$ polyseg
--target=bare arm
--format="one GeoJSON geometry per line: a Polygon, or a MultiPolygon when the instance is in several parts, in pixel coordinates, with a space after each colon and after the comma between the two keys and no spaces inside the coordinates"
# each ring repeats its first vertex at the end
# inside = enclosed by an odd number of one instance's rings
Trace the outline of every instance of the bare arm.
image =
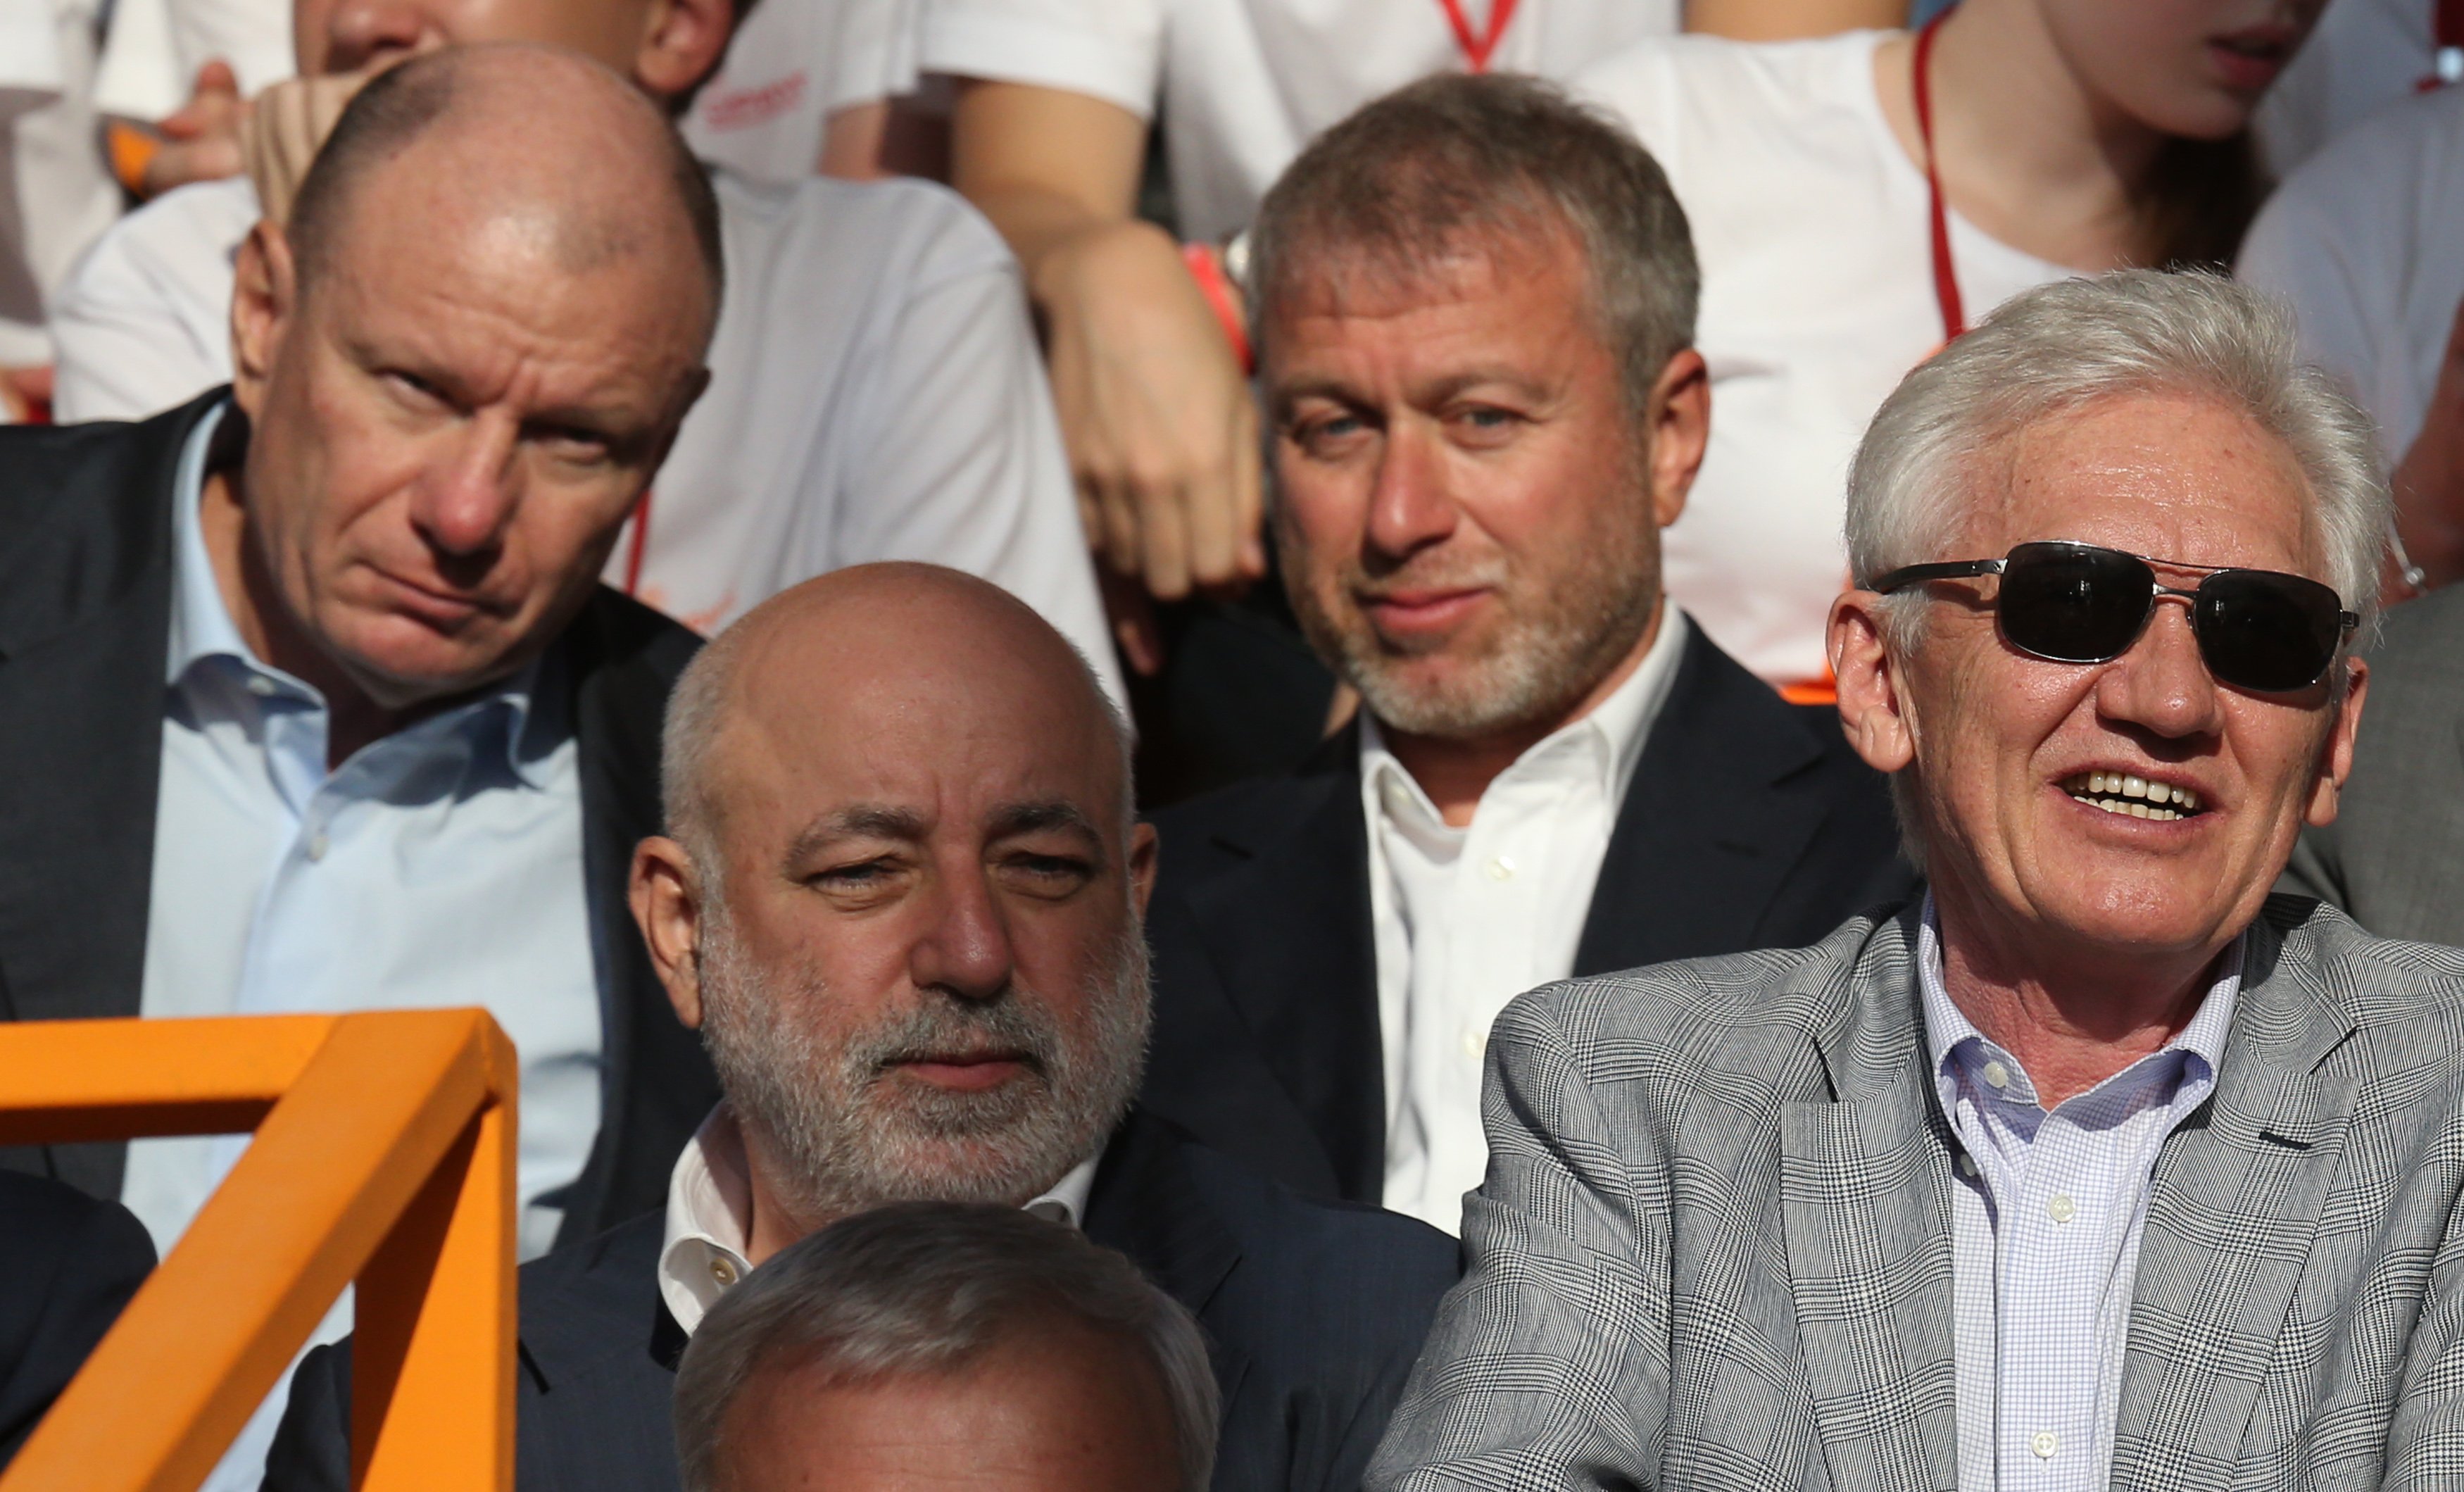
{"type": "Polygon", "coordinates": [[[1910,8],[1907,0],[1685,0],[1685,30],[1741,40],[1763,41],[1829,35],[1854,30],[1898,28],[1906,25],[1910,8]]]}
{"type": "Polygon", "coordinates": [[[1118,106],[1073,92],[979,80],[962,87],[952,122],[952,181],[992,221],[1017,254],[1044,331],[1056,401],[1087,535],[1114,573],[1137,578],[1154,597],[1176,600],[1196,587],[1235,583],[1263,574],[1256,413],[1228,340],[1166,232],[1131,215],[1147,133],[1143,121],[1118,106]]]}
{"type": "Polygon", "coordinates": [[[2459,304],[2439,367],[2438,377],[2420,430],[2392,476],[2399,528],[2411,560],[2426,572],[2426,585],[2435,587],[2464,578],[2464,304],[2459,304]]]}

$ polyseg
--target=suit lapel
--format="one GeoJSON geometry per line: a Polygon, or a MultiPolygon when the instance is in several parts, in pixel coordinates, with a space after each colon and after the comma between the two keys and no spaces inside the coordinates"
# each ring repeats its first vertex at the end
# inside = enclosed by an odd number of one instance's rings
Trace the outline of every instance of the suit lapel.
{"type": "Polygon", "coordinates": [[[2315,1069],[2356,1025],[2306,963],[2279,960],[2272,928],[2264,919],[2255,926],[2217,1089],[2206,1112],[2176,1132],[2160,1153],[2138,1262],[2116,1437],[2112,1484],[2139,1487],[2202,1486],[2228,1481],[2255,1403],[2259,1380],[2307,1260],[2323,1203],[2337,1176],[2357,1086],[2315,1069]]]}
{"type": "Polygon", "coordinates": [[[1805,846],[1821,825],[1820,799],[1774,788],[1821,757],[1821,747],[1785,704],[1712,645],[1699,626],[1690,626],[1677,673],[1619,809],[1577,950],[1573,973],[1580,976],[1757,946],[1756,931],[1805,846]]]}
{"type": "MultiPolygon", "coordinates": [[[[1155,1284],[1206,1324],[1215,1295],[1242,1259],[1231,1231],[1192,1180],[1188,1168],[1176,1162],[1176,1152],[1188,1143],[1164,1125],[1133,1109],[1108,1145],[1089,1194],[1083,1231],[1091,1240],[1129,1257],[1155,1284]]],[[[1226,1332],[1209,1331],[1209,1348],[1224,1405],[1231,1404],[1249,1365],[1245,1354],[1222,1345],[1226,1332]]]]}
{"type": "Polygon", "coordinates": [[[1884,929],[1855,974],[1855,989],[1879,992],[1824,1051],[1837,1101],[1788,1104],[1782,1115],[1783,1224],[1802,1351],[1833,1485],[1846,1492],[1947,1488],[1957,1484],[1950,1140],[1931,1092],[1910,969],[1893,931],[1884,929]]]}
{"type": "Polygon", "coordinates": [[[1385,1102],[1375,947],[1369,896],[1367,830],[1360,803],[1357,734],[1348,730],[1328,742],[1303,770],[1289,812],[1255,833],[1218,833],[1219,844],[1246,861],[1190,889],[1188,896],[1209,955],[1269,1068],[1324,1141],[1344,1196],[1375,1197],[1383,1172],[1385,1102]]]}

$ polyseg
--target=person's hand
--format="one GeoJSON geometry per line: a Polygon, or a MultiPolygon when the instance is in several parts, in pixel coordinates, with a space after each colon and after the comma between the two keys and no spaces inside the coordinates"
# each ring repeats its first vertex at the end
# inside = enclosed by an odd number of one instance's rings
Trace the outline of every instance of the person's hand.
{"type": "Polygon", "coordinates": [[[31,366],[0,366],[0,425],[49,421],[54,388],[54,370],[50,364],[31,366]]]}
{"type": "Polygon", "coordinates": [[[349,101],[372,75],[362,73],[308,78],[294,78],[270,86],[256,98],[241,128],[240,139],[246,170],[256,188],[263,216],[275,223],[286,223],[299,186],[321,144],[349,101]]]}
{"type": "MultiPolygon", "coordinates": [[[[1045,310],[1052,384],[1089,541],[1109,570],[1136,580],[1153,599],[1176,601],[1197,589],[1234,590],[1265,574],[1258,421],[1247,381],[1236,363],[1228,339],[1168,235],[1148,223],[1123,222],[1092,228],[1046,256],[1036,299],[1045,310]]],[[[1150,673],[1160,659],[1150,620],[1117,603],[1112,612],[1133,667],[1150,673]]]]}
{"type": "Polygon", "coordinates": [[[228,62],[213,58],[199,68],[188,100],[151,128],[157,145],[145,159],[137,180],[127,183],[138,195],[149,200],[180,186],[232,177],[241,171],[240,131],[250,107],[241,97],[236,74],[228,62]]]}
{"type": "Polygon", "coordinates": [[[2412,561],[2425,572],[2427,588],[2444,585],[2464,576],[2464,304],[2459,304],[2449,333],[2436,382],[2418,434],[2395,472],[2393,483],[2400,527],[2412,561]]]}

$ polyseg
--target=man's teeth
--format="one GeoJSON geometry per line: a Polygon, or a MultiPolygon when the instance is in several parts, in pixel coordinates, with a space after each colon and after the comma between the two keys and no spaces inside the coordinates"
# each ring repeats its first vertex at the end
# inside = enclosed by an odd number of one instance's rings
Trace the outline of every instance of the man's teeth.
{"type": "Polygon", "coordinates": [[[2097,771],[2077,776],[2064,785],[2075,799],[2111,813],[2169,822],[2201,812],[2200,796],[2191,788],[2149,780],[2133,775],[2097,771]]]}

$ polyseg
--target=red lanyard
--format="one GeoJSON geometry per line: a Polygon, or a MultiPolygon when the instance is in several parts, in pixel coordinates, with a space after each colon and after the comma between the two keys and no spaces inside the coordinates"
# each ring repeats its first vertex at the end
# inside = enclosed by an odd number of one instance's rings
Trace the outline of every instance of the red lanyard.
{"type": "Polygon", "coordinates": [[[1956,278],[1947,225],[1946,205],[1939,179],[1932,125],[1928,64],[1936,33],[1950,12],[1947,11],[1925,25],[1916,38],[1912,66],[1914,104],[1925,157],[1925,165],[1929,200],[1929,225],[1934,286],[1947,342],[1962,335],[1966,328],[1962,299],[1956,278]]]}
{"type": "Polygon", "coordinates": [[[1457,44],[1465,58],[1467,71],[1475,75],[1486,72],[1491,57],[1512,18],[1520,0],[1493,0],[1485,34],[1473,33],[1462,0],[1440,0],[1451,28],[1457,44]]]}
{"type": "Polygon", "coordinates": [[[623,591],[628,597],[637,596],[646,555],[652,502],[652,494],[647,489],[638,501],[632,518],[631,532],[627,542],[623,591]]]}

